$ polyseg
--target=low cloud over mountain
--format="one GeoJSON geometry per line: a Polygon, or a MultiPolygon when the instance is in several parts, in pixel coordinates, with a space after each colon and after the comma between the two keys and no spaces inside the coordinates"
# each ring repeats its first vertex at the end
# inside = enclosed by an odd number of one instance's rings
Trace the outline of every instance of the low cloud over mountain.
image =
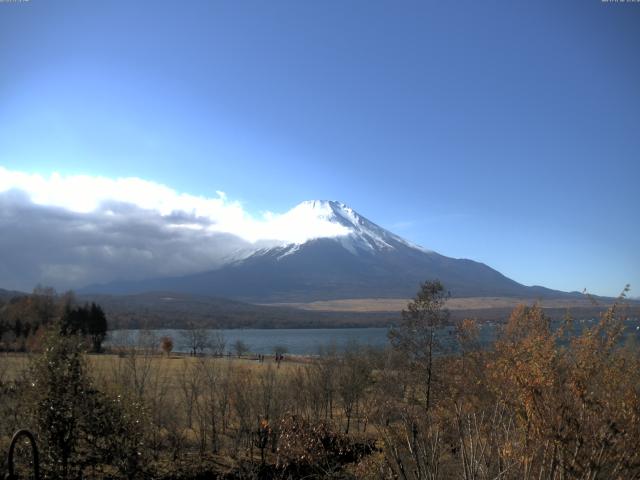
{"type": "Polygon", "coordinates": [[[411,296],[422,280],[440,278],[456,295],[469,296],[503,295],[546,296],[562,293],[519,284],[487,266],[471,260],[449,258],[411,243],[368,220],[346,205],[335,201],[305,201],[283,214],[267,212],[256,218],[247,213],[240,203],[231,201],[221,192],[210,198],[179,193],[163,185],[135,178],[116,179],[82,176],[41,176],[9,171],[0,167],[0,288],[30,290],[37,282],[61,289],[72,288],[94,293],[134,293],[155,290],[163,290],[264,301],[411,296]]]}
{"type": "Polygon", "coordinates": [[[216,197],[204,197],[180,193],[164,185],[137,178],[112,179],[82,175],[66,176],[55,174],[44,176],[13,171],[0,167],[0,287],[27,290],[40,283],[64,289],[117,280],[133,280],[189,274],[214,269],[231,260],[244,258],[259,249],[304,242],[314,238],[338,237],[349,233],[345,227],[294,209],[284,214],[265,212],[257,218],[249,214],[239,202],[229,200],[223,192],[216,191],[216,197]]]}
{"type": "Polygon", "coordinates": [[[232,234],[207,230],[208,220],[179,213],[164,216],[153,210],[146,210],[134,205],[110,202],[89,213],[74,212],[60,207],[37,205],[23,192],[13,190],[0,194],[0,250],[2,254],[0,261],[0,283],[5,288],[29,290],[37,283],[53,285],[60,289],[73,288],[91,283],[122,279],[138,279],[161,276],[185,274],[219,266],[228,256],[239,255],[251,244],[232,234]]]}

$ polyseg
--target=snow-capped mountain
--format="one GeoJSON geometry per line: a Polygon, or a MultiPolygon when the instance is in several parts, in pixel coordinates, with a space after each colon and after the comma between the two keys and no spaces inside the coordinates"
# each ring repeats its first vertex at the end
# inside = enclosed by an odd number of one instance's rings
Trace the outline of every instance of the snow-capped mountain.
{"type": "Polygon", "coordinates": [[[309,235],[304,242],[295,242],[285,245],[285,255],[298,251],[300,246],[310,240],[321,238],[332,238],[339,242],[344,248],[354,254],[361,252],[380,252],[408,247],[422,250],[421,248],[386,230],[358,214],[355,210],[340,202],[323,200],[304,201],[285,214],[286,218],[302,226],[313,225],[315,231],[323,231],[328,233],[324,235],[309,235]]]}
{"type": "Polygon", "coordinates": [[[218,269],[181,277],[166,278],[126,283],[117,283],[84,289],[92,293],[137,293],[156,290],[181,292],[263,302],[276,301],[305,301],[348,298],[406,298],[414,295],[422,281],[438,278],[455,296],[520,296],[533,298],[565,294],[540,287],[525,287],[484,264],[470,260],[449,258],[411,243],[368,220],[343,203],[317,200],[303,202],[282,216],[283,236],[290,240],[273,241],[274,246],[244,253],[218,269]]]}

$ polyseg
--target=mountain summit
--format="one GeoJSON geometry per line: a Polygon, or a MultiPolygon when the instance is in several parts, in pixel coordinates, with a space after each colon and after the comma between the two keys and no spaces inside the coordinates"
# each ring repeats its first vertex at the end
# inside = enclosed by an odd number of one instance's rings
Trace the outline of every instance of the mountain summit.
{"type": "MultiPolygon", "coordinates": [[[[288,225],[294,225],[298,231],[298,237],[303,240],[292,242],[284,242],[285,251],[282,256],[298,251],[300,246],[310,241],[324,238],[335,240],[345,249],[353,254],[382,252],[404,248],[412,248],[427,251],[409,242],[370,221],[345,204],[337,201],[319,200],[303,201],[282,216],[288,225]]],[[[262,253],[270,249],[262,249],[262,253]]]]}
{"type": "Polygon", "coordinates": [[[356,298],[406,298],[414,295],[423,280],[439,279],[452,294],[460,297],[483,296],[505,296],[534,298],[563,296],[567,294],[540,287],[527,287],[512,280],[486,265],[471,260],[450,258],[411,243],[370,221],[345,204],[336,201],[315,200],[302,202],[279,218],[284,228],[293,229],[282,234],[295,241],[280,241],[277,246],[257,249],[214,270],[186,276],[112,284],[86,288],[83,292],[98,293],[139,293],[147,291],[170,291],[262,302],[305,301],[356,298]]]}

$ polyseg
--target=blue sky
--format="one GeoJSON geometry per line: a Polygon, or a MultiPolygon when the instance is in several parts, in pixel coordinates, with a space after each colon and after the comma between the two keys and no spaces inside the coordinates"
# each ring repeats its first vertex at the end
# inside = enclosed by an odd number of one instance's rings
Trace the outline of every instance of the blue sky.
{"type": "Polygon", "coordinates": [[[100,175],[112,178],[134,176],[164,184],[181,192],[212,197],[220,189],[254,215],[264,210],[283,212],[305,199],[336,199],[408,239],[446,255],[480,260],[522,283],[616,295],[627,282],[632,284],[632,295],[640,295],[640,214],[640,4],[595,1],[323,2],[105,1],[32,0],[0,5],[0,166],[22,172],[100,175]]]}

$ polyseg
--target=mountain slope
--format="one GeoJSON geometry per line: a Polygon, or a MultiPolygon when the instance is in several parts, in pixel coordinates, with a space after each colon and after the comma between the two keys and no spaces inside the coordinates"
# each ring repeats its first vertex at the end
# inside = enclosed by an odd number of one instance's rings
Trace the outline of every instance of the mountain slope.
{"type": "Polygon", "coordinates": [[[386,230],[365,218],[344,204],[330,201],[311,201],[302,203],[286,214],[291,216],[300,227],[319,232],[318,236],[306,235],[304,241],[258,250],[248,257],[228,264],[219,269],[186,276],[125,283],[115,283],[87,288],[84,292],[120,294],[162,290],[202,295],[212,295],[252,301],[304,301],[351,298],[408,298],[416,292],[421,281],[439,278],[454,296],[517,296],[533,298],[572,295],[539,287],[525,287],[484,264],[466,259],[453,259],[419,247],[386,230]]]}

